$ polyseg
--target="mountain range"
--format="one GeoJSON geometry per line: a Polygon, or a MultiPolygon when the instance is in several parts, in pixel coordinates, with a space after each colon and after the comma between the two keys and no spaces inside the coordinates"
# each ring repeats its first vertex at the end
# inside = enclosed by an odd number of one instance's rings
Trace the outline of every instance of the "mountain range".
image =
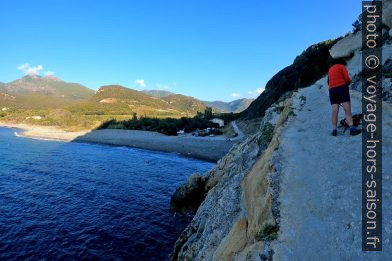
{"type": "Polygon", "coordinates": [[[209,106],[217,109],[223,112],[233,112],[237,113],[242,111],[246,109],[254,100],[255,99],[251,99],[244,98],[240,99],[234,100],[230,102],[216,101],[211,102],[207,101],[202,102],[209,106]]]}
{"type": "Polygon", "coordinates": [[[8,106],[29,109],[34,108],[73,108],[70,110],[81,110],[87,113],[97,112],[106,114],[108,110],[116,114],[129,114],[129,111],[140,113],[143,115],[165,116],[176,115],[186,115],[190,116],[194,115],[199,111],[204,111],[207,106],[213,107],[214,111],[219,112],[239,112],[248,107],[252,100],[248,99],[241,99],[230,102],[225,102],[217,101],[213,102],[201,101],[193,97],[174,93],[169,91],[161,90],[146,90],[140,91],[117,85],[113,85],[103,86],[96,91],[77,83],[70,83],[53,76],[48,76],[28,75],[9,83],[0,83],[0,107],[8,106]]]}

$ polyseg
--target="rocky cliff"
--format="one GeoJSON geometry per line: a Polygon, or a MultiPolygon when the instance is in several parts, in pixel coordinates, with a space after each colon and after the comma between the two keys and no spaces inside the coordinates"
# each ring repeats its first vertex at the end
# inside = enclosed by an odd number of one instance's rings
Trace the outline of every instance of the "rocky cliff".
{"type": "MultiPolygon", "coordinates": [[[[361,173],[360,169],[361,147],[361,136],[349,137],[340,130],[338,137],[333,138],[329,135],[330,129],[329,121],[330,109],[325,72],[320,71],[307,88],[299,88],[280,89],[273,94],[275,98],[272,102],[260,97],[251,110],[260,109],[264,112],[258,131],[231,149],[229,153],[218,162],[217,166],[204,176],[196,175],[190,178],[189,182],[178,189],[172,200],[172,209],[185,211],[197,209],[193,219],[177,240],[171,258],[177,260],[310,260],[320,258],[324,260],[356,260],[365,259],[386,260],[392,255],[391,240],[392,223],[388,218],[392,213],[392,185],[389,171],[392,167],[392,161],[384,161],[384,221],[383,234],[385,243],[383,252],[373,254],[361,252],[361,173]],[[196,197],[198,203],[187,208],[187,199],[193,202],[196,197]]],[[[354,79],[351,92],[353,112],[361,112],[361,75],[360,32],[356,34],[349,34],[328,47],[328,52],[334,57],[346,57],[350,76],[354,79]]],[[[385,124],[384,137],[383,158],[390,157],[392,150],[392,109],[389,98],[384,98],[383,120],[385,124]]],[[[389,20],[383,22],[386,29],[384,35],[383,62],[387,70],[392,56],[392,42],[389,20]]],[[[383,77],[384,97],[390,97],[391,78],[383,77]]],[[[384,17],[390,17],[392,9],[389,1],[384,2],[384,17]]],[[[279,84],[281,80],[272,80],[270,89],[279,84]]],[[[274,77],[280,79],[285,78],[286,70],[274,77]]]]}

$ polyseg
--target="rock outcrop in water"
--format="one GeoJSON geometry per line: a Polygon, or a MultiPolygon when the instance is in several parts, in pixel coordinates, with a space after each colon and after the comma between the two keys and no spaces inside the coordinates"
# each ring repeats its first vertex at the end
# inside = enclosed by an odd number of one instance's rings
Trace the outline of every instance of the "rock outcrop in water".
{"type": "MultiPolygon", "coordinates": [[[[270,92],[262,95],[250,106],[246,115],[264,114],[259,130],[242,142],[234,146],[227,155],[220,160],[215,168],[206,174],[202,182],[198,183],[204,191],[205,197],[191,222],[176,241],[171,260],[273,260],[290,260],[296,257],[300,260],[315,259],[320,256],[327,260],[346,259],[362,259],[371,257],[360,251],[360,218],[355,207],[334,209],[325,208],[326,204],[335,205],[334,193],[346,194],[347,199],[341,203],[350,206],[360,203],[353,192],[357,191],[356,183],[356,172],[349,172],[352,182],[342,189],[338,180],[341,175],[339,169],[347,163],[343,156],[337,156],[333,166],[328,162],[322,162],[328,157],[321,152],[327,150],[335,151],[336,147],[333,143],[321,142],[326,146],[323,151],[311,144],[318,134],[329,139],[329,108],[325,71],[319,71],[314,77],[317,82],[306,89],[292,92],[286,92],[302,86],[298,84],[288,87],[281,83],[286,81],[291,74],[298,81],[297,75],[291,72],[294,68],[280,71],[270,82],[270,92]],[[294,158],[288,140],[295,144],[298,136],[299,147],[303,148],[295,158],[297,162],[291,163],[288,158],[294,158]],[[317,185],[326,186],[317,202],[312,202],[308,194],[317,192],[317,185]],[[318,219],[317,222],[302,224],[300,219],[318,219]],[[296,199],[301,199],[301,210],[296,210],[296,199]],[[305,177],[290,176],[289,180],[281,177],[301,173],[305,177]],[[318,215],[326,211],[329,216],[324,220],[318,215]],[[329,234],[322,228],[334,230],[337,234],[329,234]],[[305,181],[307,175],[311,175],[312,182],[305,181]],[[322,122],[317,121],[319,113],[322,113],[322,122]],[[308,167],[307,159],[313,159],[312,164],[308,167]],[[335,178],[328,178],[334,169],[333,173],[335,178]],[[290,222],[291,216],[297,223],[290,222]],[[313,119],[312,124],[308,123],[308,119],[313,119]],[[317,233],[327,233],[326,237],[317,233]],[[309,144],[309,152],[305,151],[309,144]],[[312,166],[313,172],[308,170],[312,166]]],[[[348,69],[354,81],[352,94],[354,110],[360,108],[360,93],[354,90],[361,90],[361,54],[356,43],[346,44],[359,37],[350,34],[335,43],[328,46],[326,50],[336,57],[348,57],[348,69]]],[[[383,52],[383,62],[388,69],[388,60],[392,58],[392,44],[386,30],[383,52]]],[[[359,142],[345,137],[340,137],[346,146],[339,146],[339,155],[351,155],[353,146],[359,142]]],[[[391,237],[392,224],[385,217],[384,240],[389,241],[391,237]]],[[[390,132],[385,136],[387,153],[392,150],[391,142],[392,138],[390,132]]],[[[186,203],[186,184],[178,195],[182,205],[186,203]]],[[[392,117],[392,108],[386,104],[385,120],[389,121],[392,117]]],[[[391,248],[387,248],[381,253],[376,258],[384,258],[392,253],[391,248]]],[[[390,79],[383,78],[384,90],[390,88],[390,79]]],[[[392,207],[390,203],[384,205],[387,214],[391,214],[392,207]]],[[[390,198],[390,184],[388,175],[387,197],[390,198]]],[[[391,1],[386,1],[383,8],[389,8],[391,1]]],[[[384,11],[384,17],[388,17],[391,13],[384,11]]],[[[387,130],[391,129],[390,121],[387,126],[387,130]]],[[[345,166],[352,169],[356,166],[345,166]]],[[[383,99],[388,102],[392,100],[383,99]]]]}
{"type": "Polygon", "coordinates": [[[170,209],[175,212],[184,213],[196,211],[199,206],[204,199],[206,192],[205,188],[206,178],[198,173],[196,173],[188,178],[187,182],[180,186],[175,192],[171,199],[170,204],[170,209]]]}

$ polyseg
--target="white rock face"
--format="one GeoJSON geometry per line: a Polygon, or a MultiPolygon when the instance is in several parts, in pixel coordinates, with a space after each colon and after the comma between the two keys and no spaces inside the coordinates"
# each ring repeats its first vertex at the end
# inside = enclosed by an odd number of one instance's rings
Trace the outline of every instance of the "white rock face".
{"type": "Polygon", "coordinates": [[[386,0],[384,1],[383,2],[383,23],[389,27],[392,28],[392,1],[390,0],[386,0]]]}
{"type": "MultiPolygon", "coordinates": [[[[361,49],[362,43],[362,34],[363,33],[359,32],[355,34],[351,34],[339,41],[331,48],[330,53],[333,58],[339,58],[348,57],[356,51],[361,49]]],[[[392,28],[392,0],[383,1],[383,24],[387,25],[390,28],[392,28]]],[[[392,29],[390,29],[388,34],[392,36],[392,29]]]]}
{"type": "Polygon", "coordinates": [[[361,49],[362,45],[362,34],[363,33],[359,32],[355,34],[351,34],[337,42],[330,50],[330,54],[333,58],[337,58],[348,57],[357,50],[361,49]]]}

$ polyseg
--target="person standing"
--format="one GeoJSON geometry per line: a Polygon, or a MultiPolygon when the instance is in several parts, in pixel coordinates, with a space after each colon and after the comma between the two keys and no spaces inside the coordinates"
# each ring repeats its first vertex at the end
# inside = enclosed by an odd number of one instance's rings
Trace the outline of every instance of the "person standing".
{"type": "Polygon", "coordinates": [[[350,128],[350,135],[354,136],[360,134],[361,132],[360,130],[356,129],[353,123],[351,111],[351,106],[349,90],[348,86],[351,82],[346,66],[345,67],[346,63],[344,59],[335,59],[332,63],[332,65],[329,70],[328,73],[329,97],[332,108],[332,114],[331,118],[332,124],[332,135],[337,137],[337,125],[339,106],[341,103],[345,111],[346,121],[350,128]]]}

